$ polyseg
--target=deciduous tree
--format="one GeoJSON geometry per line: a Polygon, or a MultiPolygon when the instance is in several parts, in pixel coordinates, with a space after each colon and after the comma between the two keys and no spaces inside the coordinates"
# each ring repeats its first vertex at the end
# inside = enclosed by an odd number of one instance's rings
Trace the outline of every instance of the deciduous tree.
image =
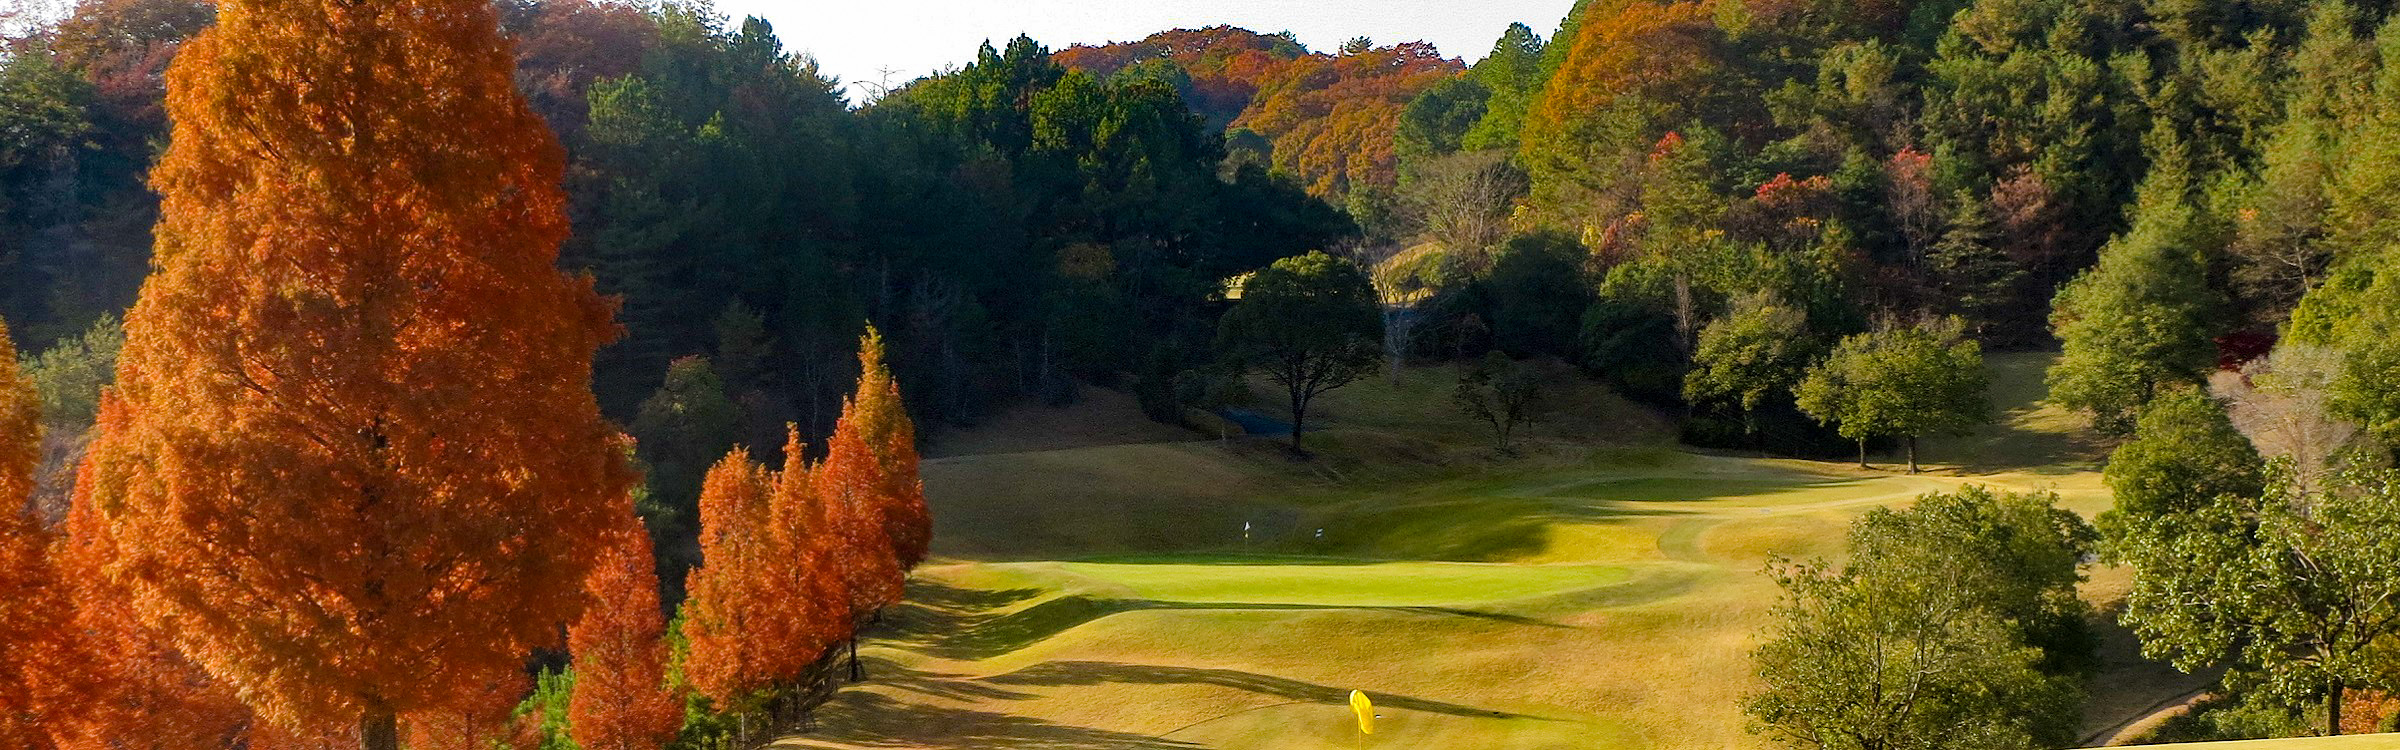
{"type": "Polygon", "coordinates": [[[1746,433],[1758,433],[1757,412],[1771,400],[1789,392],[1800,382],[1814,353],[1805,312],[1763,292],[1738,300],[1731,311],[1702,329],[1692,365],[1684,384],[1684,396],[1692,403],[1732,405],[1741,413],[1746,433]]]}
{"type": "MultiPolygon", "coordinates": [[[[52,730],[65,749],[179,750],[183,748],[229,746],[246,735],[255,738],[262,729],[226,683],[213,677],[175,648],[169,636],[146,625],[135,610],[130,589],[107,578],[106,565],[122,556],[105,517],[95,505],[95,487],[123,481],[121,477],[101,476],[102,466],[87,458],[80,466],[65,527],[67,537],[54,554],[74,601],[74,627],[92,658],[87,671],[89,711],[78,720],[62,722],[52,730]]],[[[99,430],[122,426],[122,408],[105,396],[99,409],[99,430]]]]}
{"type": "Polygon", "coordinates": [[[2164,514],[2127,528],[2116,552],[2137,571],[2123,618],[2143,640],[2145,652],[2189,671],[2215,666],[2231,667],[2230,684],[2288,707],[2320,706],[2330,733],[2341,733],[2344,691],[2382,684],[2385,674],[2376,647],[2400,632],[2400,536],[2389,532],[2400,520],[2400,477],[2388,471],[2351,473],[2314,492],[2300,490],[2284,467],[2273,466],[2266,493],[2255,495],[2219,494],[2192,510],[2164,514]]]}
{"type": "Polygon", "coordinates": [[[168,77],[175,137],[152,178],[163,198],[155,271],[130,314],[116,389],[124,418],[97,439],[92,452],[107,477],[94,496],[121,554],[104,565],[107,577],[128,587],[141,618],[287,729],[309,717],[354,716],[364,748],[395,749],[398,714],[461,707],[461,690],[522,668],[523,658],[578,612],[591,549],[633,477],[589,391],[591,354],[615,334],[604,299],[552,265],[566,228],[559,190],[562,152],[518,96],[492,7],[481,0],[409,0],[340,6],[296,0],[228,0],[215,26],[184,47],[168,77]]]}
{"type": "Polygon", "coordinates": [[[1319,251],[1285,259],[1255,273],[1243,285],[1241,298],[1220,322],[1219,345],[1249,368],[1259,370],[1286,390],[1292,418],[1291,448],[1300,453],[1308,405],[1316,396],[1370,374],[1380,359],[1381,321],[1375,292],[1365,274],[1353,264],[1319,251]]]}
{"type": "Polygon", "coordinates": [[[903,569],[912,569],[925,560],[931,540],[932,522],[925,500],[914,425],[908,414],[898,385],[885,362],[883,336],[871,325],[859,343],[860,379],[838,430],[852,424],[873,455],[877,505],[897,560],[903,569]]]}
{"type": "Polygon", "coordinates": [[[666,671],[668,654],[649,537],[632,513],[628,502],[620,527],[609,534],[600,551],[600,560],[583,585],[588,601],[583,615],[569,631],[568,642],[577,678],[569,705],[571,736],[585,750],[656,750],[673,737],[682,722],[682,706],[668,690],[666,671]]]}
{"type": "Polygon", "coordinates": [[[1453,394],[1453,401],[1466,413],[1486,423],[1492,430],[1496,448],[1504,453],[1512,450],[1512,437],[1518,427],[1533,420],[1541,398],[1541,373],[1536,365],[1513,361],[1503,352],[1491,351],[1476,365],[1462,375],[1453,394]]]}
{"type": "Polygon", "coordinates": [[[37,750],[53,747],[51,732],[71,721],[81,719],[93,686],[86,682],[90,669],[74,626],[66,584],[58,576],[49,555],[50,536],[27,510],[38,460],[41,429],[36,391],[19,370],[6,325],[0,322],[0,645],[0,684],[11,686],[0,691],[0,744],[37,750]]]}
{"type": "Polygon", "coordinates": [[[2082,618],[2075,594],[2080,556],[2090,541],[2090,530],[2073,514],[2054,507],[2055,497],[1999,495],[1972,486],[1959,493],[1927,495],[1910,510],[1877,509],[1851,526],[1852,561],[1838,569],[1824,563],[1780,564],[1772,570],[1784,591],[1775,624],[1754,656],[1763,688],[1746,699],[1744,707],[1761,731],[1798,747],[1816,750],[2038,748],[2071,742],[2079,678],[2047,668],[2067,654],[2044,651],[2031,629],[2046,621],[2082,618]]]}
{"type": "Polygon", "coordinates": [[[1819,421],[1835,425],[1841,435],[1858,441],[1860,465],[1866,467],[1865,443],[1870,437],[1906,437],[1910,473],[1918,471],[1914,439],[1921,435],[1962,430],[1991,419],[1979,345],[1963,336],[1963,323],[1953,318],[1907,326],[1890,326],[1878,331],[1845,337],[1826,360],[1810,370],[1796,391],[1798,407],[1819,421]]]}
{"type": "Polygon", "coordinates": [[[699,502],[702,563],[689,572],[682,630],[689,645],[684,674],[697,691],[714,701],[719,710],[742,711],[754,693],[770,686],[779,676],[777,645],[771,637],[777,602],[769,601],[779,561],[768,508],[777,478],[750,459],[747,449],[737,447],[708,471],[699,502]]]}

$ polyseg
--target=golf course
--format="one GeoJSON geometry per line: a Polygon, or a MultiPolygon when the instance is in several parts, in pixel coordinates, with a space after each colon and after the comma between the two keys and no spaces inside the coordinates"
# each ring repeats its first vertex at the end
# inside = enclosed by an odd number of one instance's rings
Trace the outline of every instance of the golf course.
{"type": "MultiPolygon", "coordinates": [[[[2041,402],[2042,355],[1998,355],[1990,363],[2000,419],[1975,435],[1924,442],[1927,472],[1909,476],[1887,456],[1868,471],[1846,463],[1713,455],[1676,449],[1661,420],[1567,374],[1533,441],[1511,458],[1489,448],[1480,427],[1449,411],[1450,369],[1411,370],[1396,383],[1378,378],[1326,396],[1326,431],[1309,436],[1318,458],[1294,462],[1269,438],[1087,444],[1045,428],[1043,450],[944,454],[939,443],[924,473],[937,522],[936,560],[916,573],[907,596],[861,647],[871,680],[850,687],[821,711],[817,731],[785,740],[785,747],[1092,748],[1767,748],[1746,726],[1739,699],[1754,686],[1747,655],[1778,593],[1763,569],[1772,557],[1839,558],[1846,521],[1862,511],[1969,484],[2059,494],[2063,505],[2090,516],[2109,506],[2092,442],[2069,416],[2041,402]],[[1352,689],[1368,693],[1381,714],[1372,737],[1359,734],[1346,701],[1352,689]]],[[[2198,686],[2112,642],[2085,723],[2099,737],[2198,686]]],[[[2106,607],[2123,577],[2098,569],[2086,595],[2106,607]]],[[[1005,445],[1006,418],[965,440],[981,451],[1005,445]]],[[[1072,409],[1112,409],[1101,397],[1072,409]]]]}

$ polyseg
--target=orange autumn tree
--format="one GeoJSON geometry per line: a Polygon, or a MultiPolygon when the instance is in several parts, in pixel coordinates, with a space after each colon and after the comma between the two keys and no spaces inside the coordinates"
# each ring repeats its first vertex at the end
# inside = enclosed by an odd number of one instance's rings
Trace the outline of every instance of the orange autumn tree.
{"type": "MultiPolygon", "coordinates": [[[[121,485],[127,477],[104,472],[89,455],[78,467],[63,539],[53,555],[75,602],[74,627],[90,655],[88,710],[79,718],[52,727],[62,748],[98,750],[177,750],[202,747],[229,747],[245,737],[252,748],[263,748],[262,736],[276,733],[254,725],[252,710],[240,703],[230,688],[177,651],[165,635],[143,624],[133,608],[129,589],[106,578],[105,565],[120,556],[108,523],[94,505],[100,487],[121,485]]],[[[102,396],[96,426],[101,431],[122,427],[124,410],[113,397],[102,396]]]]}
{"type": "Polygon", "coordinates": [[[777,478],[752,460],[746,448],[737,447],[707,472],[699,499],[701,564],[687,572],[687,598],[683,605],[683,633],[689,643],[684,671],[692,686],[721,710],[743,712],[756,693],[789,673],[781,661],[791,658],[775,642],[776,618],[772,598],[782,557],[772,534],[769,503],[777,478]]]}
{"type": "Polygon", "coordinates": [[[884,361],[885,347],[879,332],[870,325],[860,343],[861,376],[842,423],[853,424],[874,456],[873,465],[877,490],[875,502],[883,516],[883,522],[901,568],[913,569],[927,557],[931,536],[931,518],[925,501],[913,422],[907,414],[899,388],[884,361]]]}
{"type": "MultiPolygon", "coordinates": [[[[838,518],[830,513],[816,489],[815,472],[806,463],[803,443],[795,426],[787,425],[787,442],[784,449],[785,464],[776,481],[769,502],[770,525],[780,563],[772,583],[777,621],[776,641],[789,655],[787,679],[810,677],[809,668],[835,644],[849,638],[854,631],[846,579],[841,568],[844,537],[835,531],[838,518]]],[[[788,703],[780,708],[798,708],[788,703]]]]}
{"type": "Polygon", "coordinates": [[[103,575],[126,588],[141,619],[280,726],[337,716],[357,725],[362,748],[394,750],[399,713],[472,709],[472,690],[519,668],[530,648],[556,643],[558,627],[578,614],[590,555],[634,478],[589,390],[592,353],[615,335],[608,305],[590,285],[553,267],[564,232],[561,148],[518,96],[493,7],[483,0],[222,0],[216,25],[186,45],[167,76],[173,140],[151,177],[162,199],[153,271],[129,315],[115,392],[123,417],[91,445],[102,474],[122,475],[93,498],[121,554],[103,563],[103,575]]]}
{"type": "Polygon", "coordinates": [[[51,732],[60,724],[79,719],[91,686],[84,679],[90,668],[75,637],[71,609],[64,585],[49,559],[50,534],[27,512],[39,459],[40,427],[37,396],[30,381],[21,374],[5,323],[0,323],[0,686],[0,725],[0,747],[35,749],[52,748],[51,732]]]}
{"type": "Polygon", "coordinates": [[[650,538],[627,502],[619,524],[601,550],[601,559],[585,582],[584,590],[589,600],[583,615],[569,630],[569,648],[573,657],[576,680],[569,703],[569,732],[583,750],[655,750],[675,736],[682,722],[682,705],[669,690],[665,679],[668,654],[650,538]]]}
{"type": "Polygon", "coordinates": [[[1273,167],[1297,176],[1312,196],[1338,199],[1356,189],[1391,189],[1396,185],[1398,160],[1394,138],[1402,110],[1423,91],[1466,70],[1459,60],[1443,57],[1432,45],[1416,42],[1337,55],[1310,54],[1273,69],[1258,80],[1256,94],[1232,126],[1253,130],[1271,142],[1273,167]]]}
{"type": "Polygon", "coordinates": [[[445,707],[412,712],[401,716],[408,750],[495,750],[516,734],[513,712],[533,688],[533,679],[522,670],[494,675],[485,683],[454,687],[459,690],[461,700],[445,707]]]}

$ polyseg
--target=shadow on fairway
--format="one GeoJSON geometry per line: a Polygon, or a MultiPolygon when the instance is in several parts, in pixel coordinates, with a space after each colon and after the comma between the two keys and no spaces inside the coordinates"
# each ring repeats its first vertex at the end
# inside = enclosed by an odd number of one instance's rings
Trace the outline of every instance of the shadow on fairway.
{"type": "Polygon", "coordinates": [[[1012,612],[994,613],[989,611],[1024,598],[1019,591],[980,592],[921,581],[910,586],[911,599],[887,610],[883,632],[874,633],[875,641],[910,651],[951,659],[985,659],[1022,649],[1099,618],[1127,612],[1151,610],[1196,610],[1257,611],[1262,610],[1383,612],[1480,619],[1514,625],[1561,628],[1572,626],[1510,614],[1443,606],[1379,606],[1220,602],[1186,602],[1065,595],[1012,612]],[[985,608],[973,605],[982,602],[997,602],[985,608]]]}
{"type": "Polygon", "coordinates": [[[1163,750],[1200,747],[1192,744],[1136,734],[1054,723],[1038,719],[985,711],[908,703],[870,692],[852,690],[820,710],[819,727],[813,732],[783,739],[773,746],[792,748],[818,747],[827,742],[850,746],[928,748],[939,750],[987,750],[994,747],[1023,750],[1163,750]]]}
{"type": "MultiPolygon", "coordinates": [[[[1094,661],[1054,661],[1035,665],[1018,671],[986,678],[986,682],[1008,685],[1044,686],[1093,685],[1108,683],[1131,684],[1201,684],[1225,687],[1291,700],[1333,705],[1347,704],[1351,688],[1320,685],[1292,679],[1235,670],[1144,665],[1094,661]]],[[[1462,717],[1550,720],[1546,717],[1532,716],[1378,692],[1371,694],[1377,706],[1462,717]]]]}

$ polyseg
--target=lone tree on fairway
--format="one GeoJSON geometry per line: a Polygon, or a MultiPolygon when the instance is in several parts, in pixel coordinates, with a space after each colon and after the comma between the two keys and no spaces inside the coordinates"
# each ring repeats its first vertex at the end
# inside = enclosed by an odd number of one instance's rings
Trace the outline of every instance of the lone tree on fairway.
{"type": "Polygon", "coordinates": [[[167,79],[174,137],[152,177],[162,200],[154,271],[130,313],[115,393],[124,413],[91,448],[107,481],[94,497],[120,551],[104,574],[128,587],[141,617],[279,726],[355,721],[362,748],[394,750],[399,713],[473,708],[469,689],[512,673],[582,610],[582,580],[634,477],[589,388],[593,353],[617,333],[592,282],[556,271],[556,248],[568,228],[561,207],[562,150],[514,89],[513,61],[485,0],[223,0],[216,25],[182,48],[167,79]]]}
{"type": "Polygon", "coordinates": [[[2054,507],[2054,496],[1995,495],[1977,486],[1956,493],[1927,495],[1908,510],[1876,509],[1850,526],[1851,562],[1841,567],[1779,562],[1773,571],[1784,591],[1771,632],[1754,656],[1763,689],[1745,699],[1744,711],[1759,723],[1757,729],[1796,747],[1814,750],[2029,750],[2071,743],[2082,679],[2071,667],[2089,658],[2090,640],[2080,637],[2085,605],[2073,595],[2081,577],[2077,567],[2094,534],[2076,515],[2054,507]]]}
{"type": "Polygon", "coordinates": [[[1463,374],[1452,397],[1463,411],[1489,425],[1493,432],[1496,448],[1503,452],[1511,452],[1511,440],[1517,428],[1531,421],[1541,399],[1540,370],[1532,364],[1515,362],[1499,350],[1487,352],[1480,364],[1463,374]]]}
{"type": "Polygon", "coordinates": [[[1380,358],[1381,318],[1370,279],[1356,265],[1320,251],[1281,260],[1259,271],[1243,284],[1241,299],[1224,315],[1219,334],[1221,347],[1247,368],[1261,370],[1287,390],[1292,417],[1291,449],[1303,455],[1302,440],[1307,406],[1316,396],[1369,375],[1380,358]]]}
{"type": "Polygon", "coordinates": [[[1917,325],[1892,327],[1844,338],[1826,360],[1810,370],[1796,391],[1799,408],[1819,421],[1837,425],[1839,434],[1858,441],[1860,467],[1866,467],[1866,441],[1872,437],[1897,436],[1906,438],[1909,473],[1917,473],[1916,438],[1921,435],[1957,431],[1991,420],[1979,345],[1963,337],[1963,324],[1956,317],[1917,325]]]}

